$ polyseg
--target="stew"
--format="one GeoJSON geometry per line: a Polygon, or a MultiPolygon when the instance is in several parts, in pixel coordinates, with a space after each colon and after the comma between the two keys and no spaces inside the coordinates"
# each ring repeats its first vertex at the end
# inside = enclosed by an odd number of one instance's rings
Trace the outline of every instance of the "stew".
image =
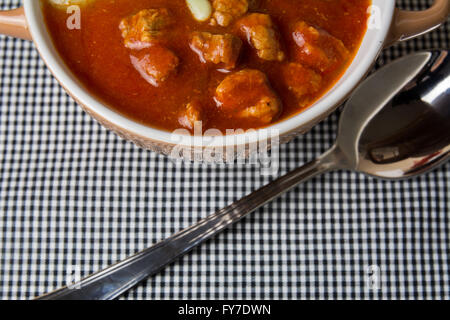
{"type": "Polygon", "coordinates": [[[43,0],[42,5],[48,30],[61,57],[86,88],[116,111],[143,124],[169,131],[182,127],[192,131],[196,121],[202,121],[203,130],[214,128],[221,130],[259,128],[290,117],[309,107],[333,86],[349,65],[358,50],[367,27],[369,0],[200,0],[201,8],[192,7],[196,0],[79,0],[81,23],[80,28],[67,28],[69,15],[63,4],[72,1],[43,0]]]}

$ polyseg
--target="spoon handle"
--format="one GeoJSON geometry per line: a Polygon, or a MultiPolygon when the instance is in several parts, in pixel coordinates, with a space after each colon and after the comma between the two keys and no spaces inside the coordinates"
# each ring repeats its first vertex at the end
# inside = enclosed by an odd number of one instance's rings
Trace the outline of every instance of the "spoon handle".
{"type": "Polygon", "coordinates": [[[232,204],[201,220],[196,224],[181,231],[149,248],[103,270],[89,276],[76,283],[37,298],[49,300],[61,299],[66,300],[114,299],[143,280],[159,271],[203,242],[209,239],[255,210],[291,189],[301,182],[305,181],[319,174],[338,168],[335,147],[317,159],[281,177],[232,204]]]}

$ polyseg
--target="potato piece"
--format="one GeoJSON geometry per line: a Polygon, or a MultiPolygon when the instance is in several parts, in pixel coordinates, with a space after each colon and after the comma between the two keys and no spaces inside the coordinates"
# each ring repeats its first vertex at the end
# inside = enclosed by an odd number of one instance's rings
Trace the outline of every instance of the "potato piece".
{"type": "Polygon", "coordinates": [[[201,61],[205,63],[210,62],[229,70],[235,67],[240,54],[240,52],[242,45],[242,41],[236,36],[229,34],[219,34],[215,35],[207,32],[193,32],[190,44],[191,49],[199,55],[201,61]]]}
{"type": "Polygon", "coordinates": [[[162,46],[158,46],[156,45],[140,51],[130,56],[132,64],[145,80],[154,86],[157,87],[168,78],[171,74],[175,72],[179,64],[179,59],[172,51],[162,46]]]}
{"type": "Polygon", "coordinates": [[[217,106],[230,115],[240,118],[250,118],[258,121],[262,124],[268,124],[274,120],[281,112],[281,102],[277,95],[271,87],[265,74],[258,70],[245,69],[226,77],[219,85],[216,90],[215,99],[217,106]]]}
{"type": "Polygon", "coordinates": [[[212,9],[211,4],[208,0],[186,0],[188,6],[192,14],[196,20],[201,22],[209,19],[212,13],[212,9]]]}
{"type": "Polygon", "coordinates": [[[303,21],[299,21],[294,27],[293,37],[295,42],[299,48],[296,53],[296,59],[300,62],[323,73],[329,73],[341,67],[350,57],[350,53],[343,43],[342,41],[331,35],[326,31],[317,27],[315,27],[303,21]]]}

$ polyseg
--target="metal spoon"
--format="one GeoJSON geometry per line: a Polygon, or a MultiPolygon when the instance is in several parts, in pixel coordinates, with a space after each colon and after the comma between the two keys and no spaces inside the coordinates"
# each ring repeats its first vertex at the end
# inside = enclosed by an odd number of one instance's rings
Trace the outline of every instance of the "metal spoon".
{"type": "Polygon", "coordinates": [[[154,274],[204,241],[212,237],[250,213],[304,181],[324,172],[340,169],[352,170],[384,179],[398,179],[412,177],[426,172],[449,159],[450,153],[450,60],[448,51],[434,51],[414,54],[396,61],[381,69],[362,83],[347,103],[342,114],[337,141],[334,147],[317,159],[293,171],[169,238],[137,254],[88,277],[69,287],[59,289],[37,299],[114,299],[149,276],[154,274]]]}

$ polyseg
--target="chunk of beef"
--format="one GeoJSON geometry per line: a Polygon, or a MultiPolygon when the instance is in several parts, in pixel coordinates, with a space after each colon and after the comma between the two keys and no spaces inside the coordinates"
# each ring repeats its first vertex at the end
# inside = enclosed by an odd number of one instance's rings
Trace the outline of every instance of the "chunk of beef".
{"type": "Polygon", "coordinates": [[[180,125],[190,130],[193,130],[196,122],[201,121],[202,121],[202,108],[200,102],[196,100],[193,100],[193,101],[187,104],[185,109],[183,110],[181,115],[178,120],[180,125]]]}
{"type": "Polygon", "coordinates": [[[331,72],[344,65],[351,55],[345,46],[342,41],[331,35],[326,31],[320,28],[311,25],[303,21],[299,21],[294,27],[293,38],[299,49],[296,54],[297,60],[308,66],[317,70],[323,73],[331,72]]]}
{"type": "Polygon", "coordinates": [[[300,104],[304,105],[310,102],[310,97],[319,91],[321,87],[322,79],[321,75],[315,71],[306,67],[299,63],[288,63],[282,67],[283,78],[287,87],[292,91],[299,100],[300,104]]]}
{"type": "Polygon", "coordinates": [[[277,95],[271,87],[265,74],[257,70],[246,69],[227,76],[216,89],[215,100],[218,106],[225,112],[235,117],[242,118],[250,118],[258,121],[262,124],[268,124],[274,120],[280,113],[282,108],[281,103],[277,95]]]}
{"type": "Polygon", "coordinates": [[[242,45],[242,41],[236,36],[229,34],[220,35],[222,34],[214,35],[207,32],[195,32],[192,36],[190,46],[199,56],[202,62],[209,62],[222,65],[226,69],[233,69],[236,65],[242,45]]]}
{"type": "Polygon", "coordinates": [[[238,18],[247,13],[249,6],[248,0],[213,0],[213,6],[214,10],[213,17],[210,23],[214,25],[216,24],[225,27],[230,25],[232,21],[238,18]]]}
{"type": "Polygon", "coordinates": [[[257,51],[258,56],[262,59],[270,61],[280,61],[284,60],[285,56],[284,52],[281,49],[279,37],[274,25],[270,16],[266,14],[256,13],[252,13],[240,19],[238,23],[242,32],[244,33],[249,42],[257,51]]]}
{"type": "Polygon", "coordinates": [[[239,113],[239,116],[243,118],[255,118],[259,120],[263,124],[267,124],[271,123],[280,112],[279,105],[279,100],[271,97],[263,97],[256,104],[252,106],[247,108],[239,113]]]}
{"type": "Polygon", "coordinates": [[[151,46],[151,47],[141,50],[130,56],[132,64],[145,80],[154,86],[159,86],[164,81],[173,73],[175,72],[179,63],[178,57],[170,50],[162,46],[156,45],[151,46]]]}
{"type": "Polygon", "coordinates": [[[171,25],[173,21],[167,9],[163,8],[157,9],[147,9],[139,11],[137,14],[130,16],[121,20],[119,27],[122,33],[124,40],[125,46],[131,49],[139,49],[150,46],[152,42],[158,41],[161,35],[161,31],[171,25]]]}

